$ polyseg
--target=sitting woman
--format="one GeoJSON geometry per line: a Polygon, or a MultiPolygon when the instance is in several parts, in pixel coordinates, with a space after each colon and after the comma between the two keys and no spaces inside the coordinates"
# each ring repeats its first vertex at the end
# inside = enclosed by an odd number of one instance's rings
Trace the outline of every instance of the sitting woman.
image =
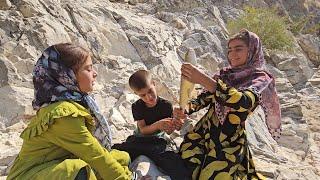
{"type": "Polygon", "coordinates": [[[37,113],[31,120],[27,128],[22,132],[21,136],[23,143],[21,150],[14,162],[7,179],[21,179],[25,180],[30,179],[34,180],[39,179],[57,180],[58,179],[110,179],[125,180],[133,178],[133,173],[129,171],[128,166],[130,158],[126,152],[114,150],[110,151],[103,147],[110,147],[111,143],[111,138],[109,128],[107,122],[100,112],[95,102],[87,93],[93,90],[93,85],[98,73],[92,68],[92,62],[89,51],[81,47],[67,43],[64,44],[58,44],[47,48],[37,62],[33,72],[33,82],[35,90],[35,98],[32,104],[37,113]],[[93,135],[94,131],[98,131],[104,135],[96,139],[93,135]]]}
{"type": "MultiPolygon", "coordinates": [[[[192,179],[198,179],[203,180],[212,179],[216,180],[239,179],[265,179],[262,175],[256,172],[248,145],[245,128],[245,121],[253,110],[259,105],[263,107],[266,117],[266,123],[273,138],[279,138],[280,134],[280,107],[278,97],[275,88],[275,82],[273,76],[265,70],[265,61],[263,56],[262,45],[257,35],[246,30],[242,30],[228,41],[228,59],[230,66],[221,70],[212,79],[190,64],[183,64],[182,69],[182,77],[194,83],[200,84],[208,90],[201,94],[195,99],[191,100],[186,111],[190,114],[203,108],[209,106],[208,111],[195,126],[194,129],[186,134],[180,148],[181,155],[192,172],[192,179]]],[[[181,119],[187,117],[181,109],[174,109],[174,116],[181,119]]]]}

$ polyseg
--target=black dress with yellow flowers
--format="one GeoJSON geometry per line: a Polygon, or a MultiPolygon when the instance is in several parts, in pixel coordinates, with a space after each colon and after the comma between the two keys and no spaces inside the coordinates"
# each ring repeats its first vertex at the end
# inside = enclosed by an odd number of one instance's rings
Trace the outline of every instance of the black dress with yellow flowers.
{"type": "Polygon", "coordinates": [[[201,109],[209,106],[207,113],[201,118],[199,122],[195,125],[194,129],[186,134],[180,148],[180,152],[182,157],[187,163],[192,172],[192,179],[198,179],[203,180],[212,179],[217,180],[240,179],[265,179],[263,176],[256,172],[247,142],[246,133],[243,123],[247,118],[251,111],[257,106],[256,103],[257,96],[250,90],[240,91],[232,87],[229,87],[219,79],[215,93],[205,92],[201,94],[195,99],[191,100],[188,105],[188,115],[201,109]],[[230,109],[223,124],[221,124],[215,114],[215,102],[218,102],[226,107],[230,109]]]}

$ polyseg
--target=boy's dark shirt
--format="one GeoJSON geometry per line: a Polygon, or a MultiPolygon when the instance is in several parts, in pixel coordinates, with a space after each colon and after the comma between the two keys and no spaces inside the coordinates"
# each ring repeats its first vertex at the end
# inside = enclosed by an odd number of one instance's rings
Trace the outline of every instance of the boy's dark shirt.
{"type": "MultiPolygon", "coordinates": [[[[166,147],[169,146],[167,141],[163,137],[157,136],[139,136],[140,133],[129,136],[125,142],[120,144],[114,144],[112,148],[128,152],[132,160],[136,159],[138,156],[143,155],[147,156],[159,167],[167,173],[170,176],[172,180],[189,180],[191,176],[190,171],[185,165],[180,155],[175,153],[169,148],[170,150],[166,147]],[[176,166],[172,166],[173,163],[176,166]]],[[[132,104],[132,113],[135,121],[141,120],[145,120],[146,125],[150,125],[157,121],[165,118],[172,117],[173,110],[172,105],[170,102],[158,96],[157,104],[153,107],[147,107],[144,102],[140,99],[132,104]]]]}
{"type": "Polygon", "coordinates": [[[153,107],[147,107],[144,101],[140,99],[136,101],[136,102],[132,104],[132,111],[133,117],[135,121],[142,120],[144,120],[146,124],[146,125],[150,125],[157,121],[158,121],[165,118],[172,117],[173,110],[172,105],[170,102],[160,97],[158,97],[157,104],[153,107]]]}

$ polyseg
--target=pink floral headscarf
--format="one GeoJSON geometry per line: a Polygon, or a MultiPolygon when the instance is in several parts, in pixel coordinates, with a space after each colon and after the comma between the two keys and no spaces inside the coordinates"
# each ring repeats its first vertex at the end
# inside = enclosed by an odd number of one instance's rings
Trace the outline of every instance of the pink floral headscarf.
{"type": "MultiPolygon", "coordinates": [[[[228,85],[236,88],[241,91],[248,89],[254,92],[259,98],[258,103],[263,109],[265,114],[266,124],[270,133],[274,139],[279,139],[281,132],[281,116],[279,100],[275,87],[275,81],[273,76],[266,70],[265,65],[265,61],[262,48],[262,45],[258,36],[254,33],[250,32],[246,30],[241,30],[248,34],[249,38],[249,54],[248,59],[246,64],[240,67],[234,68],[230,67],[224,68],[218,73],[214,75],[214,80],[220,79],[228,85]]],[[[221,124],[223,124],[227,114],[229,113],[230,109],[216,102],[216,114],[221,124]]]]}

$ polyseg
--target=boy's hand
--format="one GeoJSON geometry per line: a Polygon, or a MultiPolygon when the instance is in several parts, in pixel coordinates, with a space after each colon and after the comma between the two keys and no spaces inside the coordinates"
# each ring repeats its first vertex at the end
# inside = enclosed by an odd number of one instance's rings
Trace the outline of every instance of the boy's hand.
{"type": "Polygon", "coordinates": [[[164,131],[169,134],[171,134],[175,129],[172,119],[173,118],[164,118],[164,119],[157,121],[156,124],[159,130],[164,131]]]}
{"type": "Polygon", "coordinates": [[[179,131],[183,125],[185,120],[186,119],[174,119],[173,122],[174,129],[179,131]]]}

